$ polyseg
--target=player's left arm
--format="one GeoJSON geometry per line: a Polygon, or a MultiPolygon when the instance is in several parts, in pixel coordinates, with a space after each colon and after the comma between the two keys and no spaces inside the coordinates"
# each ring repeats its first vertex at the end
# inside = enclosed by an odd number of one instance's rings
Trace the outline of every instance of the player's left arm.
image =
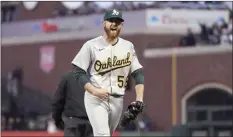
{"type": "Polygon", "coordinates": [[[141,68],[136,70],[131,74],[135,81],[136,98],[136,101],[142,101],[143,103],[144,88],[144,76],[143,69],[141,68]]]}
{"type": "Polygon", "coordinates": [[[136,52],[133,45],[132,44],[132,49],[133,53],[132,58],[131,70],[131,74],[135,81],[136,98],[136,101],[142,101],[143,103],[144,87],[144,76],[143,67],[140,63],[137,57],[136,52]]]}
{"type": "Polygon", "coordinates": [[[144,75],[143,71],[142,66],[139,62],[135,52],[133,44],[132,45],[132,56],[130,72],[131,72],[131,76],[134,78],[135,82],[136,97],[136,101],[134,101],[128,105],[127,109],[124,113],[122,119],[120,123],[121,126],[124,127],[134,121],[141,112],[142,114],[145,104],[143,101],[144,91],[144,75]]]}

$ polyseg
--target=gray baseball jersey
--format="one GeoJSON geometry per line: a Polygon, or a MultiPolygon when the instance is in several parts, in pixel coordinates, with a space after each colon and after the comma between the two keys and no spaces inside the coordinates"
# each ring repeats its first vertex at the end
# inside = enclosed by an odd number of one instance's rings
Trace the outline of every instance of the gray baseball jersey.
{"type": "MultiPolygon", "coordinates": [[[[90,40],[85,43],[79,52],[75,57],[72,62],[72,64],[76,65],[84,70],[91,75],[90,80],[94,86],[103,88],[107,89],[110,94],[125,95],[125,85],[128,74],[142,67],[137,58],[135,52],[133,44],[130,42],[119,37],[117,44],[113,46],[108,44],[105,40],[103,36],[98,37],[90,40]]],[[[101,99],[93,95],[88,92],[85,92],[84,103],[85,101],[85,106],[88,117],[93,129],[94,136],[110,136],[115,130],[119,122],[122,113],[123,107],[123,97],[115,97],[111,96],[107,99],[101,99]]]]}
{"type": "Polygon", "coordinates": [[[125,95],[125,86],[128,74],[138,69],[142,68],[142,66],[139,62],[134,49],[134,45],[129,41],[119,37],[117,44],[113,46],[109,45],[105,40],[103,36],[99,36],[86,42],[71,63],[81,68],[91,75],[90,80],[94,86],[104,88],[108,90],[110,94],[125,95]]]}

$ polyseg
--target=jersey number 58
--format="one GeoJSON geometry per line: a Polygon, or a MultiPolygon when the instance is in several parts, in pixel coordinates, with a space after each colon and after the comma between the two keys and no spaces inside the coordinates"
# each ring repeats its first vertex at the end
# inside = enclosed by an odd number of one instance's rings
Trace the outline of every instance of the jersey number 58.
{"type": "Polygon", "coordinates": [[[118,87],[120,88],[128,86],[127,85],[128,77],[125,78],[124,76],[120,76],[119,74],[118,79],[118,87]]]}

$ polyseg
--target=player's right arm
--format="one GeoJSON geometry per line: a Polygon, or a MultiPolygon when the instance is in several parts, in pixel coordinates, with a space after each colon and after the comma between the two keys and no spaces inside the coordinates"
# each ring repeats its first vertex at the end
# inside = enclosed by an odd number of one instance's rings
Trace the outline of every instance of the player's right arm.
{"type": "Polygon", "coordinates": [[[84,87],[84,89],[90,93],[95,95],[101,98],[106,98],[108,94],[107,94],[104,92],[101,91],[104,89],[100,89],[93,86],[90,81],[88,76],[87,71],[91,63],[91,48],[89,44],[87,43],[85,43],[82,47],[78,54],[75,57],[72,62],[73,68],[73,73],[75,78],[80,86],[84,87]]]}
{"type": "Polygon", "coordinates": [[[89,80],[89,78],[86,72],[81,68],[75,65],[73,65],[73,71],[75,78],[78,82],[79,86],[85,87],[84,88],[85,90],[94,95],[98,96],[102,98],[101,95],[97,94],[99,93],[101,89],[99,88],[94,87],[89,80]]]}

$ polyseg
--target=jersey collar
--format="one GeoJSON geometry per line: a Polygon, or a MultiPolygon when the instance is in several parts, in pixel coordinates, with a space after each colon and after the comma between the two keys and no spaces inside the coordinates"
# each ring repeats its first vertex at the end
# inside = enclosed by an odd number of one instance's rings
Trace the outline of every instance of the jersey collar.
{"type": "MultiPolygon", "coordinates": [[[[104,36],[101,36],[104,43],[104,45],[109,46],[111,44],[109,44],[105,41],[104,36]]],[[[118,43],[120,38],[118,36],[116,43],[115,43],[111,46],[114,46],[118,43]]]]}

